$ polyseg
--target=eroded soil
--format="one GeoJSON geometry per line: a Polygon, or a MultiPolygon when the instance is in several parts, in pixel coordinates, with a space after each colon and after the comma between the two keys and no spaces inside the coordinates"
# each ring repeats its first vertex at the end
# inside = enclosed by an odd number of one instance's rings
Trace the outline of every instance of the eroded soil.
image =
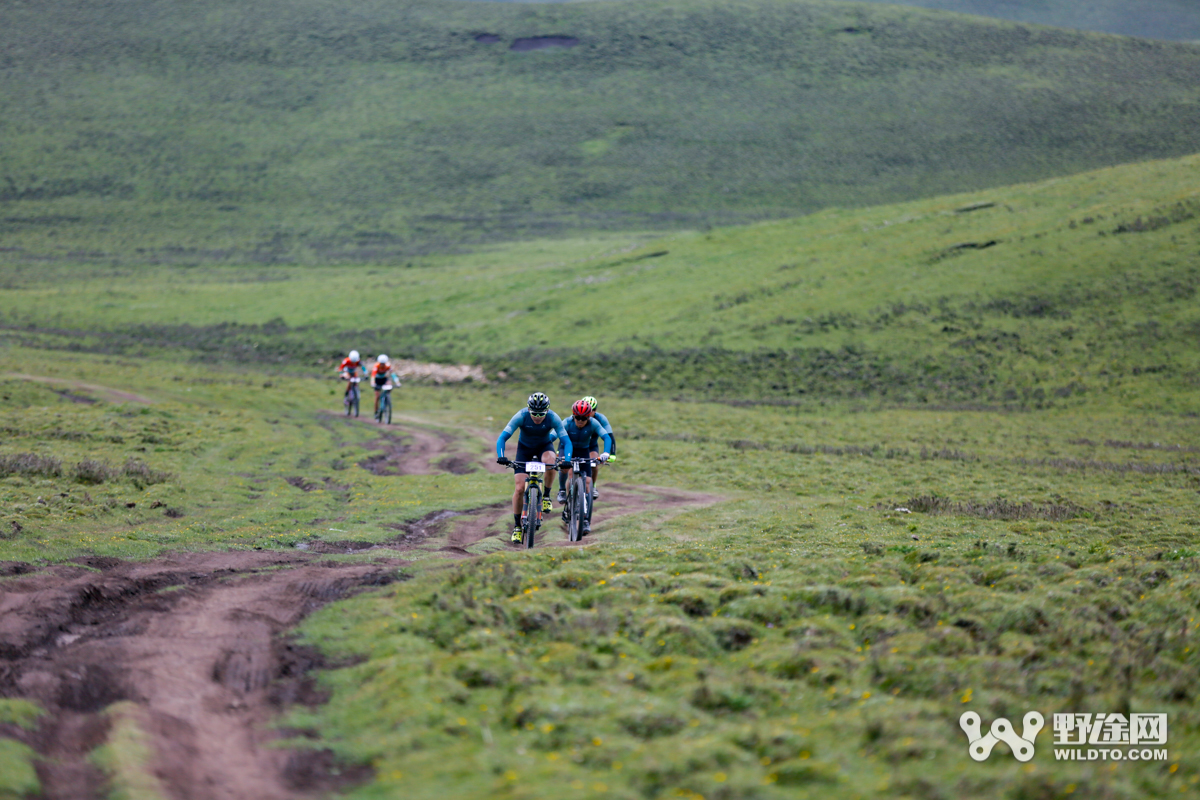
{"type": "MultiPolygon", "coordinates": [[[[398,534],[383,544],[350,540],[309,543],[305,550],[178,553],[140,564],[96,557],[40,570],[24,564],[0,564],[0,695],[33,699],[48,712],[35,732],[0,724],[0,734],[23,740],[43,756],[38,766],[46,799],[75,800],[104,797],[111,787],[88,755],[110,738],[114,702],[144,732],[153,752],[145,771],[158,795],[179,800],[274,800],[317,797],[370,776],[368,768],[336,764],[329,752],[272,747],[283,734],[269,725],[289,704],[322,702],[309,671],[330,667],[315,653],[294,645],[285,634],[308,614],[327,603],[404,578],[403,565],[417,558],[462,559],[502,549],[519,549],[506,541],[513,519],[508,501],[465,511],[440,511],[414,522],[394,524],[398,534]],[[330,553],[360,553],[374,558],[347,563],[328,559],[330,553]]],[[[367,459],[379,474],[426,474],[500,468],[447,435],[415,424],[381,429],[378,458],[367,459]]],[[[591,541],[605,538],[612,519],[652,508],[669,513],[718,501],[719,497],[670,489],[621,485],[601,479],[591,541]]],[[[569,546],[555,506],[538,536],[537,546],[569,546]]]]}
{"type": "Polygon", "coordinates": [[[279,734],[267,726],[273,715],[287,703],[318,700],[306,671],[322,665],[317,655],[295,648],[281,635],[318,607],[366,588],[385,585],[400,578],[399,559],[382,559],[370,564],[339,563],[304,554],[252,552],[179,553],[142,564],[99,559],[76,566],[60,566],[6,580],[0,600],[0,694],[33,699],[49,713],[36,733],[8,730],[43,754],[39,769],[46,798],[103,798],[106,779],[87,759],[88,753],[106,740],[110,723],[103,710],[120,700],[136,703],[139,726],[150,736],[156,751],[150,770],[166,797],[203,799],[308,797],[329,788],[328,770],[314,770],[305,763],[322,757],[269,747],[279,734]]]}

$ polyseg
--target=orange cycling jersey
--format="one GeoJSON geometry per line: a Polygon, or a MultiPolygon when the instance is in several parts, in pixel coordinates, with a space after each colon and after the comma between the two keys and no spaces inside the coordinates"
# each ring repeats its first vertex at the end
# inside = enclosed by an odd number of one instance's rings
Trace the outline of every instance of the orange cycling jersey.
{"type": "Polygon", "coordinates": [[[353,372],[363,367],[361,360],[356,362],[352,361],[348,358],[344,358],[341,364],[338,371],[348,371],[353,372]]]}
{"type": "Polygon", "coordinates": [[[379,378],[387,376],[390,374],[394,374],[392,366],[376,363],[372,368],[370,373],[372,377],[379,378]]]}

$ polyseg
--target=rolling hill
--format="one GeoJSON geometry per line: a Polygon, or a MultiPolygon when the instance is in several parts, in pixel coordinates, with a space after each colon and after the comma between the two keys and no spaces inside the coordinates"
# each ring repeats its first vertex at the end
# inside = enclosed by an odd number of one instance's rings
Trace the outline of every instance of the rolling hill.
{"type": "Polygon", "coordinates": [[[1200,147],[1200,51],[1190,46],[1055,30],[910,8],[796,0],[700,0],[540,5],[456,3],[433,0],[357,3],[352,10],[330,0],[211,0],[165,6],[145,0],[51,0],[11,7],[0,40],[0,101],[8,111],[0,122],[0,257],[16,263],[391,263],[489,241],[600,230],[664,230],[787,217],[836,206],[863,206],[1040,179],[1114,164],[1191,153],[1200,147]]]}
{"type": "Polygon", "coordinates": [[[492,380],[639,395],[798,402],[859,397],[893,402],[1039,404],[1094,400],[1156,403],[1190,389],[1199,375],[1194,343],[1200,320],[1194,308],[1200,248],[1200,156],[1125,166],[1060,179],[861,210],[829,210],[804,217],[652,238],[630,235],[535,241],[424,259],[393,267],[121,267],[39,264],[3,267],[0,318],[10,343],[113,355],[184,353],[200,360],[272,365],[286,371],[331,370],[341,352],[351,347],[413,358],[481,363],[492,380]]]}
{"type": "MultiPolygon", "coordinates": [[[[1151,2],[1137,2],[1133,0],[905,0],[904,5],[946,10],[1023,22],[1175,41],[1200,41],[1200,8],[1187,0],[1155,0],[1151,2]]],[[[883,0],[866,0],[866,2],[879,2],[883,0]]]]}

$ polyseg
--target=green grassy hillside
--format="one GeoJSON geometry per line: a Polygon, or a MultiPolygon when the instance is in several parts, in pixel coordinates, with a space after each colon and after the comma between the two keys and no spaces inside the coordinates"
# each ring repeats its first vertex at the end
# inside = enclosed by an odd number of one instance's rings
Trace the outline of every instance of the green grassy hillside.
{"type": "Polygon", "coordinates": [[[0,315],[8,342],[109,354],[187,353],[201,360],[251,363],[294,372],[333,368],[333,357],[350,348],[416,358],[482,363],[491,379],[632,393],[793,402],[824,397],[864,397],[897,402],[1071,403],[1088,394],[1118,403],[1155,402],[1195,386],[1200,366],[1194,344],[1200,321],[1194,302],[1200,249],[1200,157],[1115,168],[1052,181],[855,211],[832,210],[796,219],[650,239],[631,235],[530,242],[455,256],[429,257],[398,267],[147,267],[8,265],[1,272],[0,315]]]}
{"type": "Polygon", "coordinates": [[[0,257],[19,264],[70,261],[179,263],[402,262],[424,252],[486,241],[576,230],[685,228],[895,201],[1030,180],[1140,159],[1182,155],[1200,148],[1200,51],[1190,47],[1039,28],[915,9],[796,0],[699,0],[537,5],[367,0],[352,8],[326,0],[214,0],[168,5],[140,0],[53,0],[9,5],[0,39],[0,137],[0,257]]]}
{"type": "MultiPolygon", "coordinates": [[[[1188,0],[1155,0],[1148,2],[1133,0],[906,0],[902,3],[891,0],[892,3],[995,17],[1010,20],[1126,35],[1178,41],[1200,41],[1200,8],[1188,0]]],[[[866,2],[881,2],[885,0],[866,0],[866,2]]]]}
{"type": "MultiPolygon", "coordinates": [[[[331,382],[299,378],[249,379],[244,372],[161,357],[133,360],[4,348],[0,371],[51,373],[142,394],[152,404],[108,402],[96,391],[1,379],[0,565],[19,559],[37,568],[77,556],[140,558],[202,548],[291,552],[296,545],[393,541],[401,525],[440,511],[498,504],[490,538],[470,545],[475,558],[446,563],[447,530],[404,555],[403,583],[331,607],[307,621],[299,635],[345,667],[320,676],[328,704],[292,707],[285,721],[300,748],[332,748],[343,763],[371,766],[350,797],[561,798],[757,798],[1063,798],[1084,794],[1122,800],[1193,794],[1200,774],[1195,693],[1200,667],[1197,626],[1200,420],[1171,408],[992,410],[732,407],[601,394],[602,405],[622,437],[622,462],[601,477],[601,508],[608,483],[666,485],[719,494],[720,504],[678,515],[659,508],[599,525],[585,548],[546,547],[514,552],[502,543],[511,478],[488,473],[384,476],[362,465],[406,434],[342,421],[331,382]],[[971,762],[957,716],[966,710],[1013,719],[1034,708],[1042,713],[1135,711],[1171,714],[1168,761],[1087,764],[1054,760],[1050,725],[1040,733],[1035,761],[1023,766],[1000,748],[985,765],[971,762]]],[[[482,453],[500,421],[524,401],[525,386],[403,388],[397,402],[405,425],[437,426],[465,453],[482,453]]],[[[20,796],[37,789],[13,723],[36,724],[36,710],[0,700],[0,792],[20,796]]],[[[369,561],[378,550],[324,558],[369,561]]],[[[553,523],[544,528],[548,543],[563,536],[553,523]]]]}

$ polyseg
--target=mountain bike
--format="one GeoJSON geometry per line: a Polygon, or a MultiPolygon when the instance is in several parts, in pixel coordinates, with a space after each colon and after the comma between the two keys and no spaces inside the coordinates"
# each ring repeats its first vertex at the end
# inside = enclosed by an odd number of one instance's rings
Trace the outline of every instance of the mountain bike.
{"type": "MultiPolygon", "coordinates": [[[[542,522],[542,498],[544,494],[544,477],[547,465],[540,461],[523,462],[509,461],[505,466],[516,471],[523,467],[527,476],[523,500],[523,507],[521,519],[522,541],[526,549],[533,548],[535,535],[542,522]]],[[[550,466],[559,467],[561,463],[550,466]]]]}
{"type": "Polygon", "coordinates": [[[578,542],[589,532],[592,511],[591,482],[590,474],[585,477],[579,468],[586,465],[590,470],[594,470],[599,461],[589,457],[569,459],[572,475],[567,491],[567,497],[563,512],[563,519],[566,524],[569,542],[578,542]]]}
{"type": "Polygon", "coordinates": [[[390,396],[391,392],[394,387],[390,382],[381,387],[381,395],[375,415],[375,420],[381,424],[391,424],[392,416],[392,404],[390,396]]]}
{"type": "Polygon", "coordinates": [[[346,409],[346,416],[350,416],[352,410],[355,417],[359,416],[360,397],[359,382],[362,379],[358,377],[353,377],[346,379],[349,383],[344,398],[344,405],[346,409]]]}
{"type": "Polygon", "coordinates": [[[614,463],[616,458],[571,458],[570,463],[572,474],[562,517],[567,527],[569,541],[579,541],[590,532],[590,526],[594,505],[592,476],[600,463],[614,463]],[[588,465],[590,473],[586,478],[578,468],[583,465],[588,465]]]}

